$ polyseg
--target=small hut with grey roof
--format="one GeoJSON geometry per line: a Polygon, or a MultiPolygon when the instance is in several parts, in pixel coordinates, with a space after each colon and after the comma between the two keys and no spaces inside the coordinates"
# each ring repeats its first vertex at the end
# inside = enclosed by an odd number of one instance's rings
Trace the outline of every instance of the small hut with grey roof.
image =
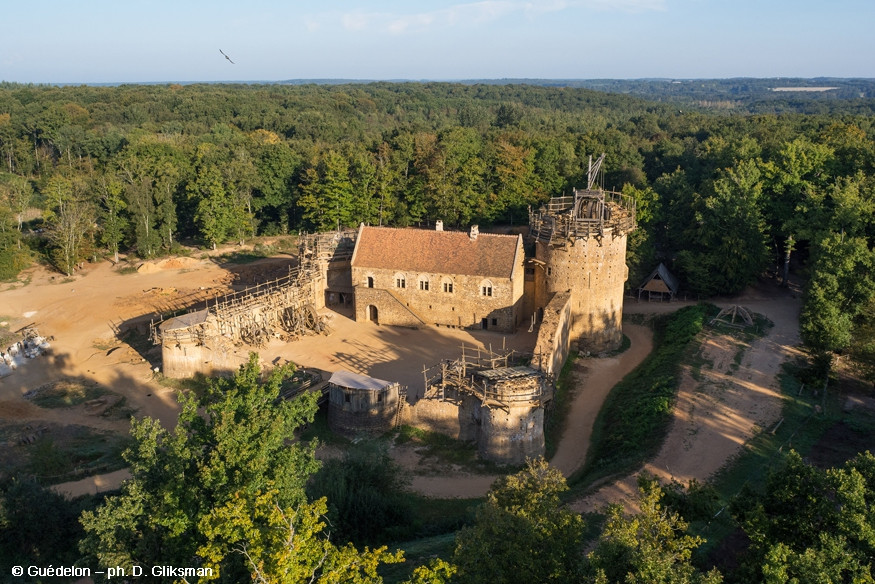
{"type": "Polygon", "coordinates": [[[391,429],[395,426],[404,397],[402,387],[396,382],[386,381],[344,370],[333,372],[329,380],[329,400],[328,422],[331,429],[343,434],[353,434],[364,431],[369,432],[383,432],[391,429]]]}
{"type": "Polygon", "coordinates": [[[524,250],[521,236],[480,233],[476,225],[468,232],[443,231],[440,226],[434,230],[387,228],[361,225],[351,262],[352,280],[355,291],[355,316],[357,321],[370,321],[380,324],[415,327],[428,326],[486,329],[512,333],[521,322],[524,287],[524,250]]]}

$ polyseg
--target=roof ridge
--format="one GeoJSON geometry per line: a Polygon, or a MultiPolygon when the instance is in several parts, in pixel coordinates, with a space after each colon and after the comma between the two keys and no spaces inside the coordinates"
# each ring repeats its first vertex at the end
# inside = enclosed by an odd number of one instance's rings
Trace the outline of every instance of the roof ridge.
{"type": "MultiPolygon", "coordinates": [[[[455,230],[449,229],[439,230],[432,228],[428,228],[412,226],[408,227],[374,226],[370,225],[364,225],[365,228],[372,229],[406,231],[412,231],[434,233],[454,233],[468,236],[471,231],[461,230],[455,230]]],[[[495,233],[484,231],[479,231],[479,236],[488,235],[486,236],[502,237],[517,238],[520,234],[509,234],[495,233]]]]}

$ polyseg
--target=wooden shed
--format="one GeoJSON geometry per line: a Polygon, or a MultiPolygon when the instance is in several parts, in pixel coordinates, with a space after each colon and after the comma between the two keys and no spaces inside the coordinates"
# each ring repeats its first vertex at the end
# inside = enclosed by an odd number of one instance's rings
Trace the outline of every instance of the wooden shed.
{"type": "Polygon", "coordinates": [[[329,380],[329,403],[328,420],[330,429],[343,434],[355,434],[361,432],[383,432],[394,428],[403,396],[398,383],[378,379],[344,370],[340,370],[332,374],[329,380]]]}
{"type": "Polygon", "coordinates": [[[638,288],[638,299],[641,300],[643,293],[647,292],[647,300],[655,299],[662,300],[667,297],[672,301],[678,292],[679,284],[677,279],[662,262],[657,267],[644,281],[638,288]]]}

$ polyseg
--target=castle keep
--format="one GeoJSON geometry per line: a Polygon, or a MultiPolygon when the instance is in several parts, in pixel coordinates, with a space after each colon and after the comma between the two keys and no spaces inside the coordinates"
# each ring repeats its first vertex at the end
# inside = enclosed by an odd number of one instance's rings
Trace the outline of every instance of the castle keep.
{"type": "Polygon", "coordinates": [[[534,301],[539,311],[545,308],[557,293],[570,293],[571,321],[570,337],[578,340],[582,350],[600,352],[618,348],[622,339],[621,328],[624,284],[628,277],[628,269],[625,262],[627,234],[635,228],[634,213],[634,201],[620,194],[591,189],[575,190],[571,196],[553,198],[536,212],[530,211],[530,234],[535,242],[535,255],[530,261],[536,266],[535,272],[534,301]]]}

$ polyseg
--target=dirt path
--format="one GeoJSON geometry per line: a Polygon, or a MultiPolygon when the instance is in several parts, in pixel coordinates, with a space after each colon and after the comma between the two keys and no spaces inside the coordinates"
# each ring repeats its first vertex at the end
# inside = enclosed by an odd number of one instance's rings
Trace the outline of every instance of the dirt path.
{"type": "Polygon", "coordinates": [[[117,489],[123,481],[131,477],[130,472],[127,468],[112,472],[100,475],[96,475],[79,480],[55,485],[51,487],[55,492],[71,498],[89,494],[95,494],[117,489]]]}
{"type": "MultiPolygon", "coordinates": [[[[766,298],[755,294],[718,305],[740,304],[769,318],[774,324],[772,330],[745,349],[739,364],[735,361],[740,348],[730,336],[712,335],[704,343],[700,358],[711,367],[702,366],[695,380],[690,369],[684,372],[674,411],[674,420],[668,436],[658,455],[632,475],[603,487],[594,493],[573,503],[571,507],[580,512],[596,511],[611,503],[622,503],[628,511],[634,511],[637,494],[636,475],[643,471],[654,475],[665,481],[675,480],[684,483],[692,479],[704,481],[726,464],[758,430],[773,426],[779,419],[782,403],[776,377],[785,361],[798,353],[796,348],[800,342],[798,330],[799,301],[789,293],[767,290],[766,298]]],[[[651,307],[645,305],[632,305],[629,309],[646,313],[651,307]]]]}
{"type": "MultiPolygon", "coordinates": [[[[138,417],[148,416],[160,420],[167,428],[175,425],[178,410],[175,391],[157,383],[150,365],[135,349],[117,340],[118,327],[139,329],[141,334],[147,333],[149,316],[184,306],[193,297],[222,294],[237,273],[258,277],[270,273],[287,258],[269,259],[243,265],[223,267],[207,259],[171,258],[142,264],[135,273],[121,274],[108,262],[89,265],[69,279],[39,267],[28,270],[18,284],[0,284],[0,321],[7,322],[10,332],[31,324],[37,327],[42,335],[54,337],[50,354],[27,361],[10,374],[0,379],[0,425],[40,421],[87,426],[96,429],[127,433],[129,423],[90,415],[82,408],[41,409],[23,397],[29,390],[62,379],[75,378],[101,385],[126,398],[125,406],[135,411],[138,417]]],[[[345,369],[381,378],[397,380],[408,386],[408,399],[415,400],[423,391],[422,368],[458,356],[462,344],[469,347],[503,347],[531,352],[536,340],[534,333],[522,332],[511,337],[488,331],[465,331],[445,328],[416,330],[356,323],[343,311],[328,313],[333,335],[309,337],[288,344],[275,340],[259,352],[264,363],[291,362],[329,372],[345,369]]],[[[112,473],[56,487],[73,494],[115,488],[124,475],[112,473]]],[[[240,347],[242,361],[249,349],[240,347]]]]}
{"type": "MultiPolygon", "coordinates": [[[[37,267],[28,272],[29,284],[0,286],[0,320],[8,322],[10,331],[34,323],[44,336],[54,336],[51,356],[36,358],[0,380],[0,421],[45,420],[123,431],[124,422],[111,422],[75,409],[41,410],[22,397],[30,389],[69,376],[97,382],[126,398],[126,405],[141,415],[159,419],[168,427],[175,424],[177,409],[175,391],[156,384],[149,364],[135,351],[115,338],[118,325],[136,326],[136,320],[177,306],[191,296],[225,290],[233,275],[228,269],[205,259],[181,258],[151,263],[132,274],[121,275],[107,262],[90,265],[72,278],[64,278],[37,267]]],[[[726,369],[720,356],[725,353],[716,340],[705,357],[716,364],[707,374],[705,389],[688,376],[683,381],[676,411],[677,420],[661,453],[644,468],[664,477],[705,479],[737,451],[755,427],[767,427],[778,415],[780,404],[774,388],[775,375],[798,342],[798,302],[791,293],[765,285],[734,301],[768,317],[776,324],[769,334],[747,351],[737,372],[726,369]]],[[[534,345],[534,335],[524,333],[509,339],[495,333],[474,333],[445,329],[424,331],[356,324],[344,313],[331,313],[333,335],[284,344],[274,342],[261,352],[264,362],[291,361],[331,372],[343,368],[377,377],[397,379],[410,387],[411,400],[421,391],[421,367],[457,355],[460,345],[485,346],[511,343],[520,350],[534,345]]],[[[553,462],[566,473],[574,472],[584,461],[593,421],[607,391],[649,352],[649,337],[640,327],[626,326],[633,346],[618,358],[583,360],[569,423],[553,462]]],[[[496,477],[466,474],[453,468],[441,473],[422,473],[414,479],[414,489],[434,497],[481,497],[496,477]]],[[[575,504],[575,508],[586,510],[634,496],[634,483],[629,479],[575,504]]],[[[112,473],[56,487],[71,492],[92,492],[116,487],[124,473],[112,473]]],[[[625,313],[676,311],[683,303],[662,304],[628,302],[625,313]]],[[[270,268],[268,259],[264,266],[249,264],[243,268],[251,272],[270,268]]]]}
{"type": "Polygon", "coordinates": [[[593,426],[597,415],[605,399],[613,387],[644,360],[653,348],[651,330],[645,326],[625,324],[622,331],[631,341],[630,348],[617,357],[580,359],[575,362],[573,398],[564,430],[556,453],[549,463],[562,471],[565,476],[569,476],[583,465],[589,448],[593,426]]]}
{"type": "MultiPolygon", "coordinates": [[[[575,391],[567,426],[553,462],[567,475],[576,470],[583,462],[596,416],[603,400],[612,387],[643,360],[652,349],[652,335],[647,327],[627,324],[623,331],[630,338],[631,344],[629,349],[617,357],[582,359],[575,375],[575,391]]],[[[405,448],[396,448],[391,451],[396,461],[413,474],[412,485],[413,490],[426,496],[438,498],[474,498],[484,496],[498,476],[473,474],[457,468],[444,469],[439,473],[423,469],[421,457],[413,449],[405,448]]],[[[54,486],[55,490],[74,496],[110,490],[119,486],[121,481],[130,477],[126,470],[54,486]]],[[[358,337],[356,343],[367,348],[367,340],[358,337]]],[[[291,356],[295,349],[288,349],[285,354],[291,356]]],[[[350,339],[341,339],[341,343],[349,343],[350,339]]],[[[396,331],[391,334],[402,334],[406,331],[396,331]]],[[[312,344],[307,348],[313,352],[312,344]]]]}

